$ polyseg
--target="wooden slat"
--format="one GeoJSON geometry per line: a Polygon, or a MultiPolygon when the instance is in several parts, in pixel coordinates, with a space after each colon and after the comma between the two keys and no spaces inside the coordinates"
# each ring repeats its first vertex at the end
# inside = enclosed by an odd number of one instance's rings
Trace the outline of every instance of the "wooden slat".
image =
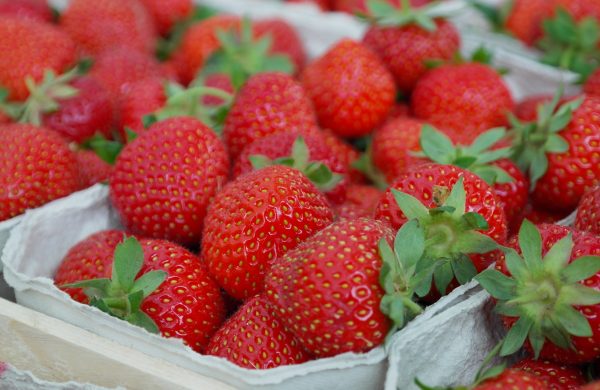
{"type": "Polygon", "coordinates": [[[233,389],[229,385],[152,357],[56,319],[4,300],[0,298],[0,361],[8,362],[19,369],[32,371],[38,378],[50,381],[62,382],[71,380],[109,387],[123,386],[128,389],[148,390],[153,389],[233,389]]]}

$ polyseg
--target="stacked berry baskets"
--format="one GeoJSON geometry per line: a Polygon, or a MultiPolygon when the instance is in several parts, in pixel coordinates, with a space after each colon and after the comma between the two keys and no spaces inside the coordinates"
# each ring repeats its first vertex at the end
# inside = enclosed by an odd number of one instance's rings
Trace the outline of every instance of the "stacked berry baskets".
{"type": "Polygon", "coordinates": [[[55,14],[44,1],[25,0],[0,2],[0,53],[0,78],[0,247],[4,276],[18,304],[211,380],[239,389],[333,389],[504,388],[593,389],[600,353],[600,333],[597,316],[600,298],[600,91],[596,91],[593,63],[600,58],[600,4],[563,0],[546,1],[543,15],[534,21],[518,0],[508,4],[413,0],[325,1],[312,4],[259,0],[168,0],[113,0],[53,2],[55,14]],[[479,11],[519,37],[507,20],[525,18],[538,29],[528,51],[518,51],[474,20],[479,11]],[[564,43],[558,24],[583,40],[564,43]],[[571,50],[573,58],[550,61],[561,50],[571,50]]]}

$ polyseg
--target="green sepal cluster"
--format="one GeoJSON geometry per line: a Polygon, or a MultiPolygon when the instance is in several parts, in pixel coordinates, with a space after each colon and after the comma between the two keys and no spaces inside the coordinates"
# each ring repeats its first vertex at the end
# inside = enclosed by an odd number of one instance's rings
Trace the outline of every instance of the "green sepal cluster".
{"type": "Polygon", "coordinates": [[[361,154],[359,158],[351,163],[352,167],[364,174],[376,188],[384,191],[389,187],[384,174],[376,168],[373,162],[372,155],[372,145],[369,139],[368,144],[364,153],[361,154]]]}
{"type": "Polygon", "coordinates": [[[594,17],[587,17],[578,22],[574,18],[570,13],[559,7],[554,17],[543,22],[544,36],[537,44],[544,52],[542,62],[578,73],[583,81],[595,70],[600,60],[600,51],[598,47],[600,40],[600,25],[594,17]]]}
{"type": "Polygon", "coordinates": [[[158,288],[166,279],[166,272],[158,270],[148,272],[136,278],[142,268],[144,260],[143,250],[139,242],[133,237],[129,237],[117,246],[114,253],[114,259],[111,278],[102,278],[87,280],[63,285],[59,288],[82,288],[84,292],[89,298],[89,304],[111,315],[141,327],[152,333],[159,333],[158,327],[155,322],[140,309],[142,302],[158,288]]]}
{"type": "Polygon", "coordinates": [[[111,165],[114,165],[118,156],[127,143],[131,142],[138,137],[138,134],[131,129],[126,127],[125,131],[127,139],[122,142],[119,140],[108,139],[101,134],[97,134],[83,143],[83,148],[92,150],[103,160],[111,165]]]}
{"type": "Polygon", "coordinates": [[[399,207],[409,221],[416,218],[425,238],[425,244],[423,256],[417,267],[417,272],[434,267],[433,273],[418,286],[415,291],[419,297],[423,297],[429,293],[433,282],[440,294],[444,295],[450,283],[455,277],[460,284],[468,283],[478,273],[468,254],[481,254],[490,252],[500,247],[493,239],[480,232],[489,229],[487,222],[480,214],[473,212],[466,212],[466,195],[462,176],[456,183],[451,190],[445,187],[438,187],[434,189],[434,197],[437,207],[428,210],[419,200],[408,194],[392,189],[392,193],[399,207]]]}
{"type": "Polygon", "coordinates": [[[442,17],[448,17],[449,15],[437,12],[437,8],[439,1],[433,2],[427,5],[416,9],[412,7],[409,0],[401,0],[401,5],[397,7],[384,0],[368,0],[366,4],[368,13],[366,14],[359,14],[358,16],[366,20],[370,23],[383,27],[400,27],[410,25],[416,25],[431,33],[437,29],[435,18],[442,17]]]}
{"type": "Polygon", "coordinates": [[[269,34],[260,38],[254,38],[253,30],[251,22],[248,18],[243,18],[239,34],[235,29],[230,31],[217,30],[217,37],[221,45],[219,49],[210,56],[200,73],[199,77],[214,73],[223,73],[229,75],[235,90],[240,89],[252,75],[267,72],[281,72],[292,74],[297,70],[287,55],[269,54],[272,46],[272,38],[269,34]]]}
{"type": "Polygon", "coordinates": [[[562,92],[562,87],[554,97],[552,101],[546,104],[539,104],[537,111],[537,122],[522,122],[510,113],[509,118],[512,127],[508,134],[512,139],[513,148],[511,152],[511,157],[523,172],[527,172],[531,182],[531,191],[535,188],[537,182],[546,172],[548,168],[548,159],[547,154],[559,154],[567,152],[569,148],[568,142],[559,133],[572,121],[573,112],[579,108],[583,102],[584,97],[562,104],[559,108],[562,92]]]}
{"type": "Polygon", "coordinates": [[[505,337],[499,350],[501,356],[507,356],[519,350],[528,339],[537,359],[547,339],[564,350],[572,347],[571,336],[592,337],[592,330],[586,317],[573,307],[600,304],[600,291],[585,286],[580,282],[600,272],[600,256],[582,256],[569,263],[574,244],[571,233],[557,242],[542,256],[542,241],[540,233],[530,221],[524,221],[520,229],[518,238],[522,256],[511,248],[502,248],[505,254],[507,268],[511,275],[510,277],[494,269],[488,269],[475,278],[490,295],[497,300],[496,311],[504,316],[513,317],[517,319],[505,337]]]}
{"type": "Polygon", "coordinates": [[[506,171],[499,167],[492,164],[493,162],[510,157],[512,149],[508,148],[490,149],[497,143],[506,137],[506,129],[502,128],[496,128],[483,133],[476,138],[471,145],[465,146],[459,145],[455,145],[446,135],[429,125],[425,125],[422,127],[420,139],[421,152],[413,153],[415,156],[427,158],[437,163],[447,165],[454,165],[472,172],[479,176],[490,185],[498,183],[507,183],[515,180],[506,171]]]}
{"type": "Polygon", "coordinates": [[[258,170],[273,165],[282,165],[294,168],[300,171],[322,192],[328,192],[334,188],[344,179],[343,175],[333,173],[328,166],[319,161],[310,161],[310,152],[303,137],[299,136],[295,141],[292,147],[292,151],[290,155],[272,160],[266,156],[262,155],[253,155],[248,157],[254,169],[258,170]]]}
{"type": "Polygon", "coordinates": [[[514,1],[510,0],[504,1],[500,6],[494,6],[487,3],[475,0],[468,0],[469,5],[479,12],[490,24],[494,32],[498,32],[509,33],[505,28],[506,22],[514,6],[514,1]]]}

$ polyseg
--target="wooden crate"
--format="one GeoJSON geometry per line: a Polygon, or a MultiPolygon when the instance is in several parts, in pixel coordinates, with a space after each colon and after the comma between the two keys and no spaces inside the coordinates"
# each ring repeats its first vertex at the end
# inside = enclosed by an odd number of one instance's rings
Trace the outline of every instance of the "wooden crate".
{"type": "Polygon", "coordinates": [[[228,385],[147,355],[56,319],[36,312],[0,298],[0,361],[8,362],[19,369],[30,371],[40,379],[58,382],[74,381],[91,383],[111,388],[122,386],[128,389],[148,390],[153,389],[224,389],[233,389],[228,385]]]}

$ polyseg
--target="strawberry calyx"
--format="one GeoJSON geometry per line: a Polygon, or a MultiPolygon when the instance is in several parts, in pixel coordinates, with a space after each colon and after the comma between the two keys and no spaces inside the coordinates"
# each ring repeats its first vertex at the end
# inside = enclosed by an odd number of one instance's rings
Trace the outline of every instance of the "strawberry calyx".
{"type": "Polygon", "coordinates": [[[230,31],[217,30],[216,34],[221,46],[217,51],[210,56],[201,71],[200,76],[216,73],[221,73],[229,75],[235,90],[240,89],[252,75],[267,72],[283,72],[292,75],[295,71],[295,67],[287,55],[269,53],[272,46],[272,37],[269,33],[260,38],[254,38],[252,23],[248,18],[243,18],[241,25],[241,31],[230,30],[230,31]]]}
{"type": "Polygon", "coordinates": [[[385,239],[381,239],[378,244],[379,252],[382,262],[379,280],[381,285],[385,292],[380,304],[380,310],[394,322],[389,335],[404,327],[410,320],[423,312],[423,308],[416,301],[416,290],[426,279],[431,278],[433,267],[419,269],[418,265],[425,251],[425,238],[423,230],[420,228],[418,220],[414,219],[401,226],[395,237],[392,249],[385,239]]]}
{"type": "Polygon", "coordinates": [[[359,158],[352,162],[352,167],[364,174],[376,188],[384,191],[388,188],[388,184],[386,180],[385,175],[374,165],[372,157],[372,146],[370,142],[365,151],[361,154],[359,158]]]}
{"type": "Polygon", "coordinates": [[[384,0],[368,0],[366,4],[367,8],[368,14],[358,15],[373,24],[384,27],[400,27],[410,25],[416,25],[431,33],[437,29],[435,18],[448,16],[448,12],[440,12],[438,8],[438,2],[434,2],[418,8],[413,8],[410,3],[410,0],[401,0],[401,4],[397,7],[384,0]]]}
{"type": "Polygon", "coordinates": [[[507,356],[519,350],[527,338],[537,359],[547,339],[562,349],[572,348],[571,337],[592,337],[592,330],[586,317],[573,307],[578,306],[586,306],[600,304],[600,291],[583,285],[580,282],[600,272],[600,256],[582,256],[569,263],[574,244],[571,233],[556,243],[542,257],[542,239],[539,231],[532,223],[526,220],[521,226],[518,237],[522,255],[511,248],[502,248],[506,258],[506,265],[511,276],[506,275],[495,269],[487,269],[475,278],[497,301],[496,311],[502,315],[517,318],[516,323],[512,326],[503,340],[499,352],[500,356],[507,356]]]}
{"type": "Polygon", "coordinates": [[[479,12],[490,24],[494,32],[501,32],[508,33],[505,26],[511,12],[514,6],[514,0],[503,1],[502,4],[498,6],[494,6],[481,1],[474,0],[470,0],[469,5],[479,12]]]}
{"type": "Polygon", "coordinates": [[[83,149],[89,149],[94,151],[99,157],[110,165],[114,165],[118,156],[127,143],[131,142],[138,137],[138,134],[126,126],[125,131],[127,139],[122,142],[118,140],[112,140],[107,138],[100,134],[97,134],[82,144],[83,149]]]}
{"type": "MultiPolygon", "coordinates": [[[[498,248],[498,244],[491,238],[480,232],[489,229],[487,221],[479,214],[475,212],[465,212],[466,196],[462,176],[454,186],[450,189],[446,187],[435,187],[433,197],[438,207],[429,209],[411,195],[392,189],[393,195],[399,207],[407,219],[417,219],[425,237],[425,246],[422,261],[419,262],[419,271],[434,266],[433,280],[437,289],[441,294],[445,294],[447,287],[455,277],[461,285],[468,282],[478,273],[469,255],[487,253],[498,248]]],[[[429,277],[416,290],[418,297],[423,297],[429,293],[433,282],[429,277]]]]}
{"type": "Polygon", "coordinates": [[[527,172],[531,181],[531,189],[533,190],[538,180],[546,173],[548,166],[547,154],[558,154],[567,152],[569,148],[568,142],[559,134],[571,121],[574,112],[583,103],[584,97],[567,102],[558,107],[562,96],[562,87],[550,103],[538,105],[537,122],[521,122],[512,113],[508,116],[513,128],[508,132],[513,142],[513,146],[511,158],[523,172],[527,172]]]}
{"type": "Polygon", "coordinates": [[[292,151],[290,155],[272,160],[264,155],[253,155],[248,157],[254,169],[258,170],[273,165],[284,165],[299,170],[322,192],[328,192],[337,186],[343,179],[343,175],[333,173],[327,165],[319,161],[310,161],[310,152],[302,136],[299,136],[295,141],[292,147],[292,151]]]}
{"type": "Polygon", "coordinates": [[[507,183],[515,180],[506,171],[499,167],[491,164],[496,161],[510,157],[511,152],[511,148],[489,149],[506,136],[506,129],[502,128],[496,128],[483,133],[476,138],[471,145],[466,146],[453,144],[449,137],[429,125],[424,125],[421,130],[420,143],[422,151],[413,154],[418,157],[425,157],[437,163],[447,165],[454,165],[472,172],[479,176],[490,185],[498,183],[507,183]]]}
{"type": "Polygon", "coordinates": [[[166,279],[166,272],[158,270],[148,272],[136,278],[142,268],[144,260],[143,250],[138,240],[133,237],[128,237],[115,248],[113,265],[111,278],[104,278],[92,279],[63,285],[59,288],[82,288],[84,292],[90,299],[89,304],[111,315],[143,328],[152,333],[159,333],[158,327],[155,322],[140,309],[143,300],[153,293],[166,279]]]}
{"type": "Polygon", "coordinates": [[[544,20],[543,24],[544,36],[537,44],[544,52],[542,62],[578,73],[583,81],[595,70],[600,59],[600,51],[597,46],[600,41],[600,26],[595,18],[587,17],[578,22],[566,9],[558,8],[554,18],[544,20]]]}

